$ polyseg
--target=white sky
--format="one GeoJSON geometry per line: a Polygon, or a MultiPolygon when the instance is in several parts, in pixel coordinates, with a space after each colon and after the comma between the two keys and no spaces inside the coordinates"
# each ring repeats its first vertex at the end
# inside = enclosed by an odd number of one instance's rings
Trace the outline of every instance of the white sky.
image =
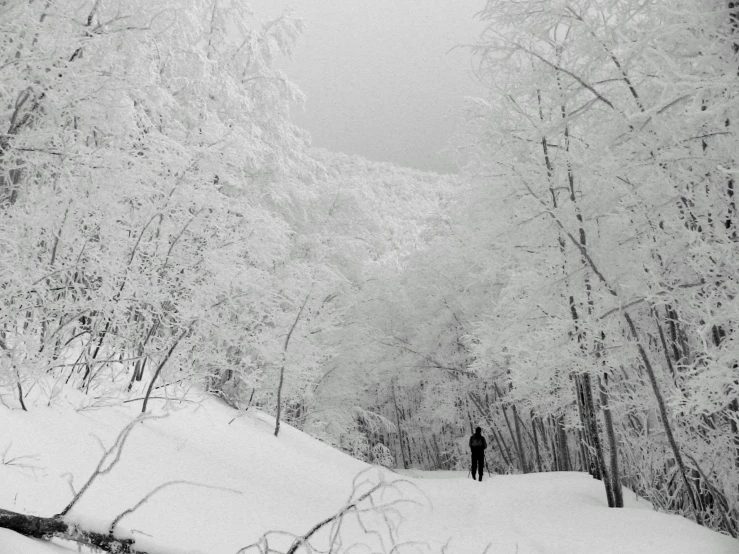
{"type": "Polygon", "coordinates": [[[484,94],[471,75],[471,57],[468,51],[459,49],[447,54],[454,45],[473,42],[481,27],[473,15],[484,6],[484,0],[293,0],[253,0],[249,2],[257,13],[275,17],[290,3],[295,14],[305,19],[307,30],[300,40],[293,61],[286,64],[283,69],[308,97],[306,108],[296,110],[294,121],[312,134],[314,144],[336,151],[359,154],[371,159],[438,171],[455,171],[452,152],[442,152],[451,138],[459,119],[464,97],[484,94]]]}

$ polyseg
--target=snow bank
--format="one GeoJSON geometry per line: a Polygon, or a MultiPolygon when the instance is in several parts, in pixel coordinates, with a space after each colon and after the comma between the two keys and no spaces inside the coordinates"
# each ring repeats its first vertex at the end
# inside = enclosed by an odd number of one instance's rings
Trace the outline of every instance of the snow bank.
{"type": "MultiPolygon", "coordinates": [[[[130,507],[158,485],[168,481],[181,480],[231,490],[219,490],[187,485],[173,485],[156,494],[150,501],[120,523],[120,530],[128,530],[141,548],[160,548],[166,545],[170,552],[230,553],[254,541],[267,530],[288,530],[302,533],[315,522],[333,513],[344,504],[352,489],[353,477],[368,466],[283,424],[279,438],[273,437],[274,419],[258,412],[233,420],[237,413],[215,400],[204,398],[201,403],[186,404],[164,418],[145,421],[132,431],[119,462],[112,472],[99,478],[70,513],[71,519],[105,532],[115,516],[130,507]]],[[[68,481],[71,477],[77,490],[94,470],[103,451],[96,436],[108,447],[141,408],[131,406],[78,412],[71,408],[36,408],[28,413],[0,408],[0,424],[4,430],[0,450],[7,449],[6,458],[21,457],[14,463],[0,466],[0,507],[47,517],[60,512],[72,497],[68,481]]]]}
{"type": "Polygon", "coordinates": [[[467,479],[450,481],[445,471],[440,479],[423,479],[422,487],[434,506],[432,514],[412,513],[406,523],[406,532],[417,535],[427,530],[427,541],[439,549],[449,540],[447,551],[457,553],[482,553],[489,544],[488,553],[613,554],[739,554],[739,542],[697,525],[682,517],[654,512],[649,503],[638,499],[631,491],[625,490],[625,509],[608,509],[602,483],[583,473],[566,472],[484,477],[482,483],[467,479]]]}
{"type": "MultiPolygon", "coordinates": [[[[284,424],[278,439],[273,436],[273,419],[257,411],[235,419],[236,412],[210,397],[178,405],[163,418],[144,421],[132,431],[117,467],[98,479],[69,515],[70,519],[105,532],[113,519],[163,482],[181,480],[210,487],[180,484],[163,489],[117,526],[118,535],[135,537],[138,547],[162,554],[187,553],[232,554],[271,530],[302,534],[344,506],[351,493],[355,476],[368,466],[284,424]]],[[[416,502],[396,506],[405,519],[398,540],[410,542],[395,552],[438,552],[448,540],[447,553],[480,554],[489,543],[488,553],[694,553],[737,554],[739,543],[678,517],[656,513],[628,492],[627,507],[621,511],[606,508],[601,484],[582,474],[558,473],[486,478],[481,484],[448,471],[437,480],[422,472],[403,475],[372,469],[370,478],[405,479],[404,489],[416,502]]],[[[0,473],[0,507],[45,516],[56,514],[71,500],[70,481],[77,490],[93,471],[103,451],[96,437],[108,447],[141,408],[137,405],[77,411],[71,406],[33,407],[29,413],[0,407],[0,452],[4,452],[0,473]]],[[[49,554],[66,550],[0,530],[0,554],[49,554]]],[[[357,540],[374,541],[378,549],[377,537],[363,537],[354,519],[346,524],[346,545],[357,540]]],[[[292,539],[275,536],[269,545],[284,548],[292,539]]],[[[391,503],[396,496],[384,496],[391,503]]]]}

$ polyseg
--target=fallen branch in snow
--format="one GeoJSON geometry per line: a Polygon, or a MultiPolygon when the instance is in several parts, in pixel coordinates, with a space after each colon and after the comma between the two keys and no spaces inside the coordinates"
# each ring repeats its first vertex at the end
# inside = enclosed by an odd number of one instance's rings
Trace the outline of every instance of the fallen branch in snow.
{"type": "Polygon", "coordinates": [[[287,551],[286,554],[294,554],[300,546],[307,543],[312,536],[322,528],[331,523],[341,519],[349,511],[356,508],[358,504],[369,497],[375,492],[380,489],[383,484],[382,483],[378,483],[368,491],[361,495],[352,503],[347,505],[334,515],[327,518],[317,524],[309,531],[301,537],[296,538],[293,543],[287,551]]]}
{"type": "MultiPolygon", "coordinates": [[[[169,481],[154,488],[132,507],[123,511],[113,519],[107,534],[82,529],[78,524],[67,522],[64,518],[90,487],[98,476],[108,474],[120,460],[125,443],[134,427],[145,420],[163,418],[167,415],[157,416],[143,413],[123,428],[110,448],[103,447],[104,451],[94,471],[77,493],[72,487],[73,497],[62,512],[50,518],[18,513],[0,508],[0,528],[6,528],[28,537],[47,540],[55,538],[73,542],[116,554],[148,554],[134,548],[134,539],[121,539],[114,536],[115,528],[123,518],[133,513],[152,498],[156,493],[170,486],[181,484],[242,494],[238,490],[183,480],[169,481]]],[[[2,455],[5,463],[10,444],[2,455]]],[[[11,462],[23,457],[15,457],[11,462]]]]}
{"type": "Polygon", "coordinates": [[[123,518],[132,513],[146,503],[158,492],[167,487],[179,484],[185,484],[193,486],[225,491],[241,494],[238,490],[182,480],[166,482],[153,489],[132,507],[122,512],[114,518],[107,534],[85,530],[76,524],[65,521],[64,517],[81,498],[98,476],[107,474],[113,469],[120,459],[125,442],[136,424],[149,419],[158,419],[165,416],[141,415],[126,426],[118,435],[113,445],[104,452],[93,473],[78,492],[74,493],[74,497],[61,513],[50,518],[18,513],[0,508],[0,528],[6,528],[28,537],[46,540],[56,538],[77,543],[115,554],[148,554],[144,551],[134,549],[134,539],[121,539],[114,536],[115,527],[123,518]]]}
{"type": "Polygon", "coordinates": [[[57,538],[93,547],[107,552],[119,554],[146,554],[146,552],[134,549],[134,539],[120,539],[113,536],[112,529],[120,519],[137,508],[164,486],[159,487],[150,493],[132,509],[121,514],[114,521],[108,534],[85,530],[76,524],[65,521],[64,516],[71,510],[93,483],[98,476],[107,474],[113,469],[120,459],[124,445],[135,425],[149,419],[158,419],[164,416],[141,415],[124,427],[118,435],[113,445],[104,451],[94,471],[79,491],[75,493],[72,499],[60,513],[50,518],[18,513],[0,508],[0,528],[6,528],[28,537],[47,540],[57,538]]]}
{"type": "Polygon", "coordinates": [[[184,480],[178,480],[174,481],[169,481],[158,486],[151,491],[132,507],[122,512],[117,516],[114,519],[109,528],[109,535],[113,535],[116,526],[120,521],[120,520],[134,512],[144,504],[148,502],[154,494],[170,486],[183,484],[215,490],[221,490],[231,492],[238,494],[242,494],[242,492],[237,490],[224,487],[210,485],[184,480]]]}
{"type": "Polygon", "coordinates": [[[0,508],[0,528],[8,529],[25,536],[33,538],[48,540],[52,538],[58,538],[97,548],[107,552],[119,554],[148,554],[144,551],[137,550],[133,547],[134,539],[119,539],[107,534],[98,533],[85,530],[75,524],[66,522],[59,515],[49,518],[17,513],[0,508]]]}
{"type": "Polygon", "coordinates": [[[96,468],[93,473],[65,508],[60,512],[59,516],[65,516],[79,500],[95,480],[98,476],[107,474],[113,469],[120,459],[124,445],[130,433],[136,424],[149,419],[158,419],[166,416],[140,415],[126,426],[118,435],[113,445],[108,449],[104,451],[103,455],[100,459],[96,468]],[[108,460],[112,455],[112,460],[108,460]]]}
{"type": "Polygon", "coordinates": [[[356,518],[356,524],[366,536],[372,536],[379,544],[379,550],[372,550],[379,553],[397,553],[402,544],[398,544],[397,528],[403,518],[396,506],[403,503],[419,504],[416,500],[405,498],[398,486],[402,484],[414,486],[406,480],[386,481],[383,474],[379,474],[379,482],[366,476],[367,472],[376,468],[370,468],[359,473],[354,480],[351,494],[347,502],[339,511],[317,523],[308,531],[302,535],[281,531],[270,531],[262,535],[257,542],[241,548],[236,554],[244,554],[254,548],[260,554],[295,554],[302,549],[311,553],[324,553],[328,554],[353,551],[358,544],[354,544],[346,548],[342,548],[341,528],[349,515],[353,514],[356,518]],[[309,541],[323,528],[329,528],[326,547],[322,551],[309,541]],[[288,537],[293,540],[287,550],[276,550],[269,545],[270,537],[288,537]],[[371,514],[380,518],[384,526],[373,520],[371,525],[361,516],[371,514]],[[368,486],[367,490],[357,496],[358,491],[368,486]],[[385,498],[386,493],[390,493],[394,496],[389,499],[385,498]]]}
{"type": "Polygon", "coordinates": [[[32,469],[30,470],[38,469],[38,467],[31,464],[21,463],[21,460],[36,460],[39,458],[35,455],[18,455],[8,459],[8,454],[12,446],[12,440],[7,446],[3,452],[2,457],[0,461],[1,464],[7,466],[14,466],[25,469],[32,469]]]}

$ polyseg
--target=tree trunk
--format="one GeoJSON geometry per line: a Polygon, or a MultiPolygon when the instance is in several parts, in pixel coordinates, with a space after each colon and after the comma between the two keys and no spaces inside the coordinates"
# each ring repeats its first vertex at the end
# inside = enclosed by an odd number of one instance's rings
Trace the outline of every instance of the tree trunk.
{"type": "Polygon", "coordinates": [[[604,373],[603,381],[599,377],[599,384],[601,404],[604,418],[606,435],[609,444],[610,458],[610,481],[613,498],[614,507],[623,508],[623,495],[618,464],[618,450],[609,402],[609,396],[605,387],[607,383],[607,377],[604,373]]]}
{"type": "Polygon", "coordinates": [[[567,437],[564,424],[564,415],[561,415],[556,421],[556,427],[560,451],[560,455],[561,471],[571,471],[571,461],[567,437]]]}
{"type": "Polygon", "coordinates": [[[597,473],[597,467],[592,458],[592,441],[590,440],[589,427],[587,423],[584,390],[581,376],[576,374],[574,378],[578,411],[581,428],[579,435],[580,440],[579,445],[580,449],[580,453],[585,471],[595,478],[598,478],[597,473]]]}
{"type": "Polygon", "coordinates": [[[143,551],[138,550],[133,547],[134,543],[133,539],[118,539],[110,534],[103,534],[85,530],[74,524],[68,523],[59,517],[48,518],[16,513],[8,510],[0,509],[0,528],[8,529],[25,536],[32,538],[47,540],[54,536],[75,542],[81,545],[88,545],[107,552],[121,554],[147,554],[143,551]]]}
{"type": "Polygon", "coordinates": [[[549,471],[551,471],[553,467],[553,458],[550,454],[546,437],[546,432],[542,418],[538,417],[536,421],[538,425],[539,435],[541,437],[540,444],[541,449],[543,449],[546,456],[550,458],[551,462],[549,466],[549,471]]]}
{"type": "Polygon", "coordinates": [[[514,419],[514,423],[516,432],[516,437],[522,468],[523,473],[528,473],[528,470],[525,452],[525,448],[522,440],[520,426],[520,419],[518,416],[516,406],[512,403],[511,405],[514,419]]]}
{"type": "Polygon", "coordinates": [[[654,394],[656,398],[660,414],[670,446],[672,450],[693,509],[696,521],[699,525],[703,524],[694,491],[688,479],[684,462],[673,433],[672,428],[664,401],[657,381],[655,372],[647,355],[643,347],[635,326],[629,313],[624,310],[623,315],[628,325],[632,335],[637,342],[637,348],[644,363],[650,382],[654,394]]]}
{"type": "Polygon", "coordinates": [[[492,420],[490,414],[489,405],[484,410],[479,398],[474,393],[470,392],[469,397],[475,405],[482,416],[484,417],[491,429],[491,432],[497,444],[502,457],[507,465],[512,466],[512,457],[509,449],[502,436],[497,432],[497,428],[492,420]]]}
{"type": "Polygon", "coordinates": [[[156,381],[163,368],[170,358],[175,349],[180,342],[190,331],[190,327],[189,327],[181,333],[172,345],[157,367],[152,378],[146,393],[142,407],[142,413],[145,413],[147,408],[148,402],[156,381]]]}
{"type": "Polygon", "coordinates": [[[396,422],[398,430],[398,440],[404,469],[408,469],[409,466],[405,451],[403,447],[403,436],[400,421],[399,410],[395,390],[394,380],[391,384],[392,395],[395,409],[396,418],[396,422]]]}
{"type": "Polygon", "coordinates": [[[282,363],[280,370],[279,381],[277,390],[276,407],[276,418],[274,436],[277,437],[279,433],[281,413],[281,398],[284,381],[284,377],[287,361],[287,355],[290,339],[299,321],[312,292],[312,287],[306,296],[287,335],[283,346],[282,363]]]}
{"type": "Polygon", "coordinates": [[[530,413],[531,416],[532,426],[534,445],[537,467],[537,472],[542,472],[542,466],[539,448],[539,444],[537,435],[536,422],[535,415],[532,409],[530,413]]]}
{"type": "Polygon", "coordinates": [[[613,490],[608,471],[606,467],[602,445],[599,435],[597,416],[592,394],[592,387],[589,373],[583,373],[583,385],[585,389],[586,403],[587,410],[586,413],[589,421],[591,436],[595,449],[595,457],[605,486],[608,505],[610,508],[615,506],[613,490]]]}
{"type": "Polygon", "coordinates": [[[550,417],[550,422],[548,427],[550,428],[550,440],[552,444],[552,448],[553,462],[555,471],[562,471],[561,457],[558,451],[558,443],[559,435],[557,431],[556,425],[552,421],[551,415],[550,417]]]}
{"type": "Polygon", "coordinates": [[[522,472],[525,471],[523,464],[523,459],[522,455],[520,451],[518,442],[516,441],[516,437],[512,427],[511,427],[510,423],[505,407],[505,403],[501,403],[501,408],[510,436],[515,448],[516,453],[522,472]]]}
{"type": "Polygon", "coordinates": [[[587,455],[585,444],[585,439],[584,434],[582,429],[577,429],[576,434],[579,444],[579,449],[578,449],[580,464],[580,470],[584,472],[590,472],[590,468],[588,460],[587,455]]]}
{"type": "Polygon", "coordinates": [[[739,400],[735,399],[728,405],[730,427],[733,437],[733,442],[735,450],[735,467],[739,468],[739,400]]]}

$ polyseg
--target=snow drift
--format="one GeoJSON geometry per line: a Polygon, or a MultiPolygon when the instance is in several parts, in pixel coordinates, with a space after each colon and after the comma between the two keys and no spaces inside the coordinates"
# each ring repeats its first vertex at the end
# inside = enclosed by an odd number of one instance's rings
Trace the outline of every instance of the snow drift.
{"type": "MultiPolygon", "coordinates": [[[[465,473],[392,472],[368,466],[284,424],[278,438],[273,435],[274,419],[259,412],[240,414],[211,397],[173,405],[134,427],[113,471],[98,478],[67,517],[97,531],[106,532],[114,519],[165,482],[182,481],[163,488],[116,525],[116,534],[136,539],[137,548],[159,554],[233,554],[268,533],[269,546],[285,551],[297,535],[304,535],[316,524],[341,510],[350,500],[381,481],[395,484],[381,489],[343,519],[336,548],[342,551],[362,542],[372,549],[354,547],[354,551],[388,551],[395,545],[395,553],[439,553],[445,544],[447,553],[556,553],[737,553],[739,543],[679,517],[658,513],[628,492],[626,509],[607,509],[601,485],[585,474],[563,473],[486,477],[482,484],[465,478],[465,473]],[[382,518],[370,510],[372,504],[386,507],[382,518]]],[[[71,403],[67,406],[32,407],[30,412],[0,408],[2,464],[0,468],[0,507],[20,512],[48,516],[59,513],[94,470],[103,451],[138,414],[138,404],[77,411],[71,403]]],[[[0,554],[48,554],[67,550],[0,530],[0,554]]],[[[330,524],[322,532],[327,538],[330,524]]]]}

